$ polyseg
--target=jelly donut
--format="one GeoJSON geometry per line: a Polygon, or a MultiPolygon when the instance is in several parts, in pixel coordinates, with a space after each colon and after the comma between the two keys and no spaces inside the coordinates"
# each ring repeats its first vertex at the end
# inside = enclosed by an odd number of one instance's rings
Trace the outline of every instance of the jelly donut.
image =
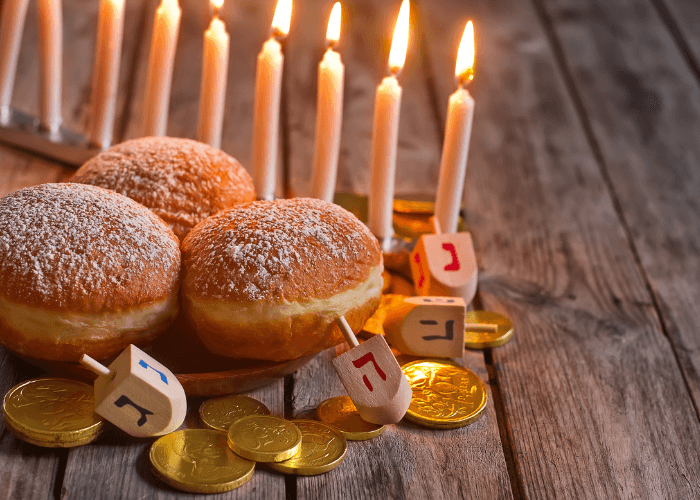
{"type": "Polygon", "coordinates": [[[85,353],[97,359],[105,359],[118,353],[130,344],[145,344],[164,330],[177,315],[180,262],[179,241],[163,221],[143,206],[128,198],[102,188],[78,184],[44,184],[19,190],[0,198],[0,342],[12,351],[33,359],[59,361],[76,361],[85,353]]]}
{"type": "Polygon", "coordinates": [[[149,208],[169,225],[180,240],[199,222],[223,209],[256,199],[252,178],[237,160],[220,150],[194,140],[166,137],[143,137],[115,145],[86,162],[72,177],[71,182],[100,186],[126,196],[149,208]]]}
{"type": "Polygon", "coordinates": [[[182,305],[185,313],[196,332],[210,351],[225,356],[279,361],[295,359],[341,343],[344,339],[334,320],[343,314],[357,333],[378,307],[383,283],[382,253],[376,239],[356,217],[337,205],[314,199],[295,198],[287,200],[258,201],[225,210],[207,219],[195,227],[182,243],[183,261],[182,305]]]}

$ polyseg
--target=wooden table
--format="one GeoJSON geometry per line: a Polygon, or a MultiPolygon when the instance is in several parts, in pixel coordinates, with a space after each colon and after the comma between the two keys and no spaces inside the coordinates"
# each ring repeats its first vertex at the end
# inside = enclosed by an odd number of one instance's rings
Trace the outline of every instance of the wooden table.
{"type": "MultiPolygon", "coordinates": [[[[472,425],[458,430],[430,431],[403,422],[370,442],[351,442],[345,463],[328,474],[307,478],[286,477],[260,469],[248,484],[220,497],[273,499],[292,498],[696,498],[700,497],[700,39],[700,4],[692,0],[414,0],[414,33],[402,81],[404,93],[398,158],[398,193],[435,193],[448,94],[455,88],[452,79],[457,44],[466,19],[474,19],[477,32],[477,67],[473,90],[477,105],[464,200],[466,219],[475,241],[481,276],[476,306],[502,312],[513,319],[517,330],[510,344],[492,351],[467,353],[462,362],[488,383],[489,401],[485,414],[472,425]]],[[[0,498],[149,498],[190,497],[163,486],[150,473],[147,452],[150,442],[128,439],[115,432],[93,445],[58,451],[40,449],[13,438],[0,419],[0,498]]],[[[367,193],[374,89],[383,74],[399,0],[346,0],[340,49],[346,66],[345,113],[338,189],[367,193]]],[[[325,25],[332,1],[297,0],[287,48],[278,194],[290,196],[307,193],[314,137],[316,69],[324,48],[325,25]]],[[[273,0],[228,0],[222,14],[231,34],[231,59],[222,148],[250,164],[255,60],[272,19],[273,0]]],[[[68,127],[86,129],[97,12],[96,0],[64,0],[65,38],[63,113],[68,127]]],[[[195,136],[203,32],[211,17],[204,0],[182,1],[183,17],[175,69],[168,133],[175,136],[195,136]]],[[[138,136],[155,0],[128,0],[116,135],[119,140],[138,136]]],[[[266,403],[276,415],[300,416],[343,390],[328,361],[333,353],[324,353],[295,374],[250,394],[266,403]]],[[[72,169],[9,147],[0,146],[0,195],[31,184],[67,180],[72,169]]],[[[31,3],[13,100],[19,109],[37,112],[38,76],[35,3],[31,3]]],[[[37,372],[0,350],[0,394],[37,372]]]]}

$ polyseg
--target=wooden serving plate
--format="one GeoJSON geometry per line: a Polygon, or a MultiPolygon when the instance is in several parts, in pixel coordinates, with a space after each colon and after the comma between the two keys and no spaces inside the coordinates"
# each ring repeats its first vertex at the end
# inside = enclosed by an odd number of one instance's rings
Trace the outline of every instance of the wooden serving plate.
{"type": "MultiPolygon", "coordinates": [[[[181,314],[174,324],[149,346],[139,346],[151,356],[166,366],[175,374],[188,396],[214,396],[246,391],[261,387],[292,373],[312,360],[316,354],[292,360],[279,362],[247,359],[237,359],[219,356],[210,353],[189,326],[185,318],[181,314]]],[[[22,358],[57,375],[80,379],[90,383],[94,380],[95,375],[77,363],[37,360],[24,357],[22,358]]],[[[103,360],[103,364],[109,364],[112,360],[103,360]]]]}

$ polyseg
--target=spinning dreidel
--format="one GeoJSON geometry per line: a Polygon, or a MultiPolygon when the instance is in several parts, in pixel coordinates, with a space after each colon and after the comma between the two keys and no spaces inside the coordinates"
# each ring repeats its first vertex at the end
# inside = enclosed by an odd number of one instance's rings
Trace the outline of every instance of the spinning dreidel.
{"type": "Polygon", "coordinates": [[[184,390],[172,372],[134,345],[130,345],[107,368],[87,355],[83,355],[80,362],[99,376],[94,383],[95,405],[95,412],[129,434],[136,437],[146,437],[164,435],[177,429],[183,423],[186,413],[186,398],[184,390]]]}
{"type": "Polygon", "coordinates": [[[459,358],[463,356],[465,348],[465,337],[464,330],[466,305],[462,297],[431,297],[406,297],[402,303],[389,311],[384,324],[384,330],[387,340],[402,353],[419,356],[459,358]]]}
{"type": "Polygon", "coordinates": [[[478,273],[473,243],[470,233],[464,232],[451,234],[441,233],[436,220],[431,218],[436,234],[426,235],[421,236],[410,256],[411,271],[417,295],[422,296],[443,296],[460,297],[464,299],[465,304],[469,304],[473,299],[476,293],[478,273]]]}
{"type": "Polygon", "coordinates": [[[341,317],[336,321],[352,349],[331,360],[341,381],[363,420],[380,425],[397,423],[403,418],[411,402],[412,392],[410,385],[383,336],[377,335],[360,345],[344,317],[341,317]]]}

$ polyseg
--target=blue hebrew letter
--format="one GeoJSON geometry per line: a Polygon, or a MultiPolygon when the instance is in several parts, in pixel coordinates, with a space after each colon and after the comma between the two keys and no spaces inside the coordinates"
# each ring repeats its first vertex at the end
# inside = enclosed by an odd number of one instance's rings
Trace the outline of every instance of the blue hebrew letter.
{"type": "Polygon", "coordinates": [[[144,361],[143,360],[139,360],[139,365],[146,369],[150,368],[157,372],[160,376],[162,381],[166,384],[168,384],[168,381],[166,375],[158,370],[157,370],[149,365],[144,361]]]}

